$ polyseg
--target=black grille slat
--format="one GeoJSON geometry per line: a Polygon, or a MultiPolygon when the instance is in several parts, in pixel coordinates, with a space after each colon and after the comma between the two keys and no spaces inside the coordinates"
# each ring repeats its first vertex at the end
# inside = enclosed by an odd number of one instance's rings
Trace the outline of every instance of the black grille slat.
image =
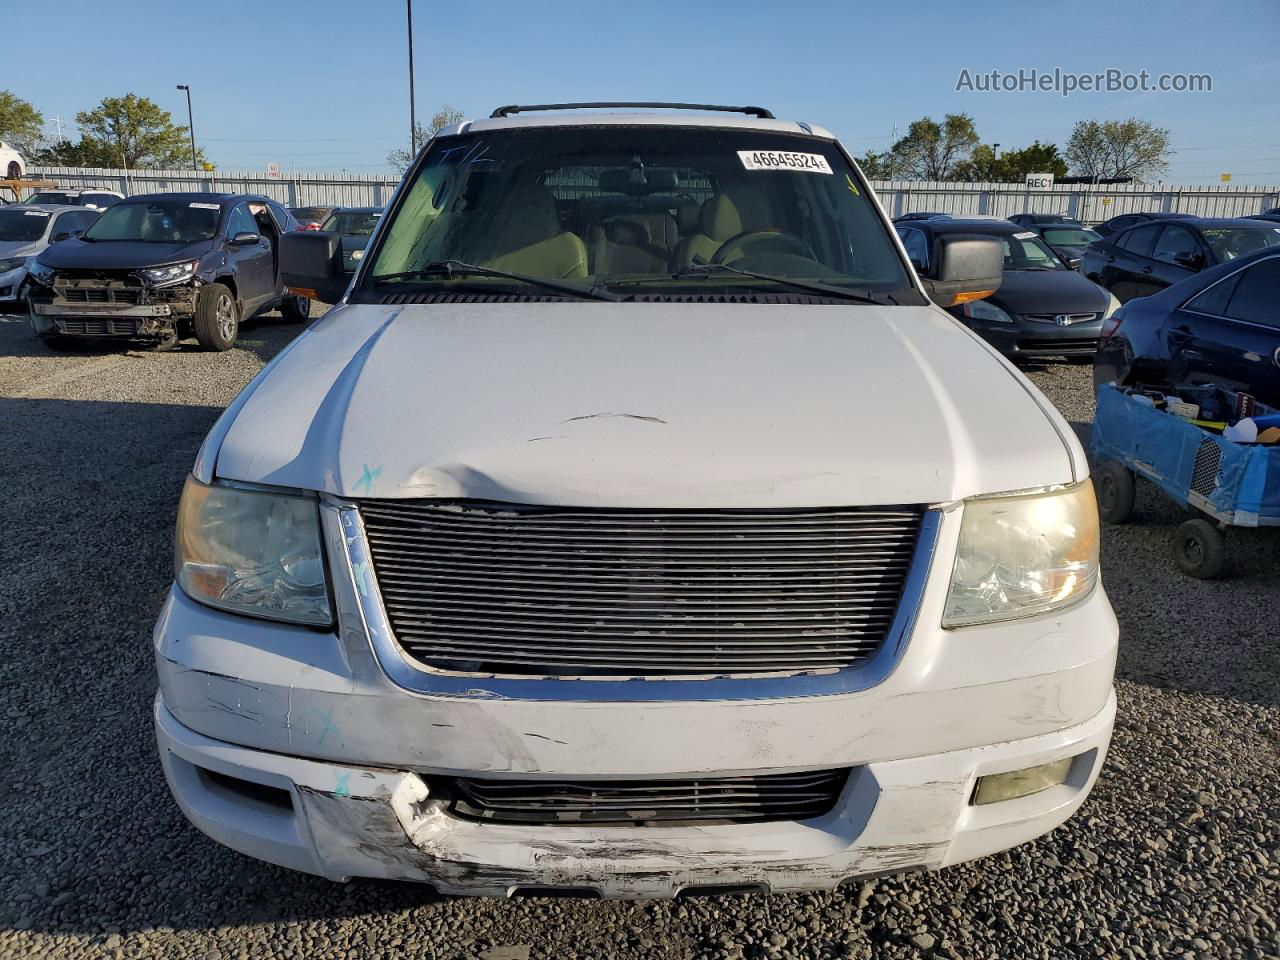
{"type": "Polygon", "coordinates": [[[495,823],[535,823],[543,825],[598,823],[643,824],[710,821],[742,823],[808,820],[831,811],[849,776],[848,769],[754,776],[679,780],[618,781],[520,781],[441,778],[432,784],[432,793],[448,799],[450,812],[463,818],[495,823]]]}
{"type": "Polygon", "coordinates": [[[681,676],[723,672],[750,674],[840,669],[874,656],[892,626],[920,530],[923,512],[911,508],[760,510],[611,510],[544,507],[464,501],[360,501],[359,507],[390,628],[407,654],[435,668],[523,675],[681,676]]]}

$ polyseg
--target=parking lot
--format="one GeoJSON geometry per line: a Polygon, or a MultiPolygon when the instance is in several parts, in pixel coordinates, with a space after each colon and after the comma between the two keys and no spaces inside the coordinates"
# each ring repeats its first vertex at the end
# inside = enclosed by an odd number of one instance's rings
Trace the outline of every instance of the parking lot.
{"type": "MultiPolygon", "coordinates": [[[[232,351],[51,353],[31,335],[25,317],[0,317],[0,475],[7,509],[0,551],[0,669],[6,693],[0,754],[8,774],[2,809],[4,847],[0,852],[0,956],[150,956],[241,957],[399,956],[452,958],[751,957],[1272,957],[1280,955],[1280,678],[1278,538],[1233,530],[1231,567],[1222,581],[1193,581],[1174,570],[1167,547],[1177,511],[1144,489],[1135,525],[1105,530],[1102,571],[1121,626],[1118,719],[1112,751],[1098,786],[1077,816],[1047,837],[998,856],[939,873],[892,877],[820,895],[730,897],[667,902],[443,899],[418,886],[359,882],[341,886],[250,860],[208,840],[187,823],[169,796],[156,758],[150,718],[155,686],[149,632],[172,576],[172,524],[182,480],[206,431],[225,404],[299,329],[265,319],[246,327],[232,351]]],[[[1089,367],[1053,363],[1029,373],[1080,432],[1086,432],[1093,411],[1089,367]]]]}

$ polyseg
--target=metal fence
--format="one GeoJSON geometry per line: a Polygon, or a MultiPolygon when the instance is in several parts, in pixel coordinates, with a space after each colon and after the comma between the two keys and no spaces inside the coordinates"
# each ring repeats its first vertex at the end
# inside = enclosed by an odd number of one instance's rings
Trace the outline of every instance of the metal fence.
{"type": "MultiPolygon", "coordinates": [[[[874,181],[873,186],[891,218],[913,211],[933,211],[958,215],[1008,216],[1025,212],[1065,213],[1091,224],[1124,213],[1139,211],[1172,211],[1208,216],[1244,216],[1280,205],[1280,186],[1136,184],[1102,185],[1060,185],[1048,190],[1028,190],[1020,184],[911,181],[874,181]]],[[[279,179],[268,178],[263,171],[116,170],[86,168],[32,167],[28,175],[52,180],[65,187],[104,187],[128,194],[181,191],[251,193],[268,196],[290,206],[322,205],[377,206],[387,203],[400,178],[391,175],[291,171],[279,179]]]]}

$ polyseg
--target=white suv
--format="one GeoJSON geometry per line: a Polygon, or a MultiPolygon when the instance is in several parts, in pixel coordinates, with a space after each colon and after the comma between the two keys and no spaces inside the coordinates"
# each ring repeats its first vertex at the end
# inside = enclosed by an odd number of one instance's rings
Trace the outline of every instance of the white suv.
{"type": "Polygon", "coordinates": [[[7,143],[0,141],[0,179],[18,180],[24,177],[26,169],[26,163],[17,150],[7,143]]]}
{"type": "Polygon", "coordinates": [[[938,240],[935,281],[918,279],[861,173],[829,132],[751,108],[639,113],[515,107],[440,131],[408,171],[347,290],[337,235],[301,231],[282,237],[281,266],[295,289],[340,300],[242,391],[208,435],[183,492],[177,534],[177,580],[155,627],[158,749],[175,799],[200,830],[249,855],[337,880],[363,875],[424,881],[447,893],[507,894],[556,888],[611,897],[669,897],[689,891],[821,889],[884,872],[940,868],[1026,842],[1060,824],[1082,804],[1102,766],[1112,730],[1117,625],[1098,578],[1098,523],[1085,457],[1069,425],[1020,373],[938,307],[991,293],[1002,271],[999,242],[963,234],[938,240]]]}

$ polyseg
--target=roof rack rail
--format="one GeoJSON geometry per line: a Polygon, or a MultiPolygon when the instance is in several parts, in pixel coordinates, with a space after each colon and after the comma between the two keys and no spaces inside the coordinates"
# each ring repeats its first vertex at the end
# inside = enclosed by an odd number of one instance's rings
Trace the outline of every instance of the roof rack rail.
{"type": "Polygon", "coordinates": [[[504,105],[491,112],[490,118],[503,118],[513,114],[540,111],[609,108],[679,109],[739,113],[753,115],[762,119],[775,119],[774,114],[767,109],[757,106],[737,106],[668,102],[578,102],[572,103],[537,104],[533,105],[504,105]]]}

